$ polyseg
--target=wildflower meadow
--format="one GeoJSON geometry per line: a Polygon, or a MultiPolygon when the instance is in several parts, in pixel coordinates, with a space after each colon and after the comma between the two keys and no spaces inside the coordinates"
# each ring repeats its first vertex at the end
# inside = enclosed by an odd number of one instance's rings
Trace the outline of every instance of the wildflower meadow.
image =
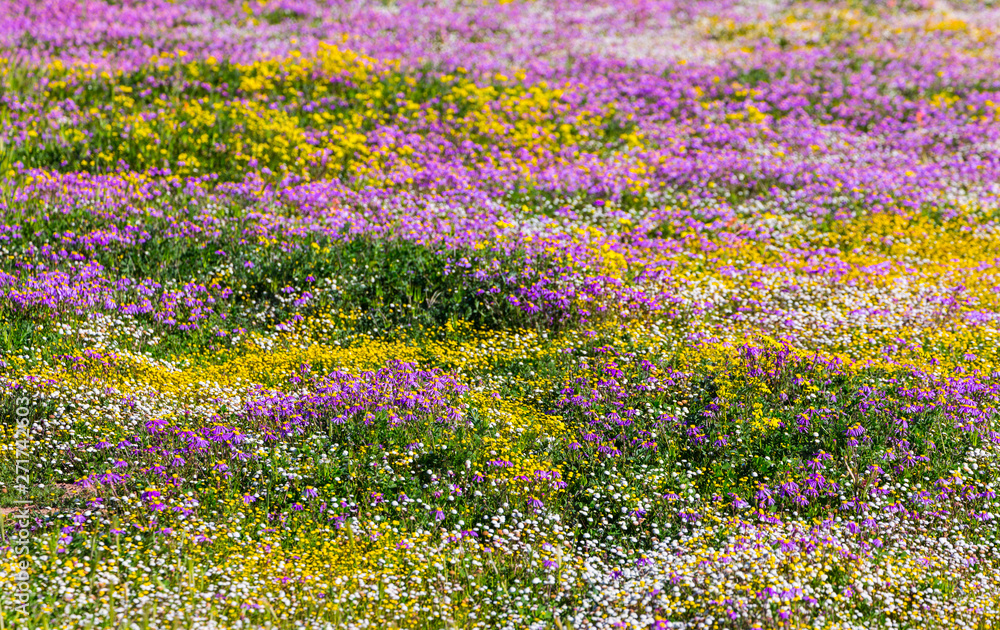
{"type": "Polygon", "coordinates": [[[244,0],[1,0],[0,5],[0,629],[412,629],[1000,629],[1000,82],[1000,5],[995,2],[712,0],[244,0]]]}

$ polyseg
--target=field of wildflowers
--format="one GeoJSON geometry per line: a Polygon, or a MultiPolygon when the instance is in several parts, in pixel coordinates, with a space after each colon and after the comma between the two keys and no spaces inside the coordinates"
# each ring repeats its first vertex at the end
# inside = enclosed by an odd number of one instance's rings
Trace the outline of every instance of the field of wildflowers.
{"type": "Polygon", "coordinates": [[[629,628],[997,628],[1000,624],[1000,346],[1000,8],[991,3],[606,0],[365,2],[300,0],[1,0],[0,22],[0,628],[629,628]]]}

